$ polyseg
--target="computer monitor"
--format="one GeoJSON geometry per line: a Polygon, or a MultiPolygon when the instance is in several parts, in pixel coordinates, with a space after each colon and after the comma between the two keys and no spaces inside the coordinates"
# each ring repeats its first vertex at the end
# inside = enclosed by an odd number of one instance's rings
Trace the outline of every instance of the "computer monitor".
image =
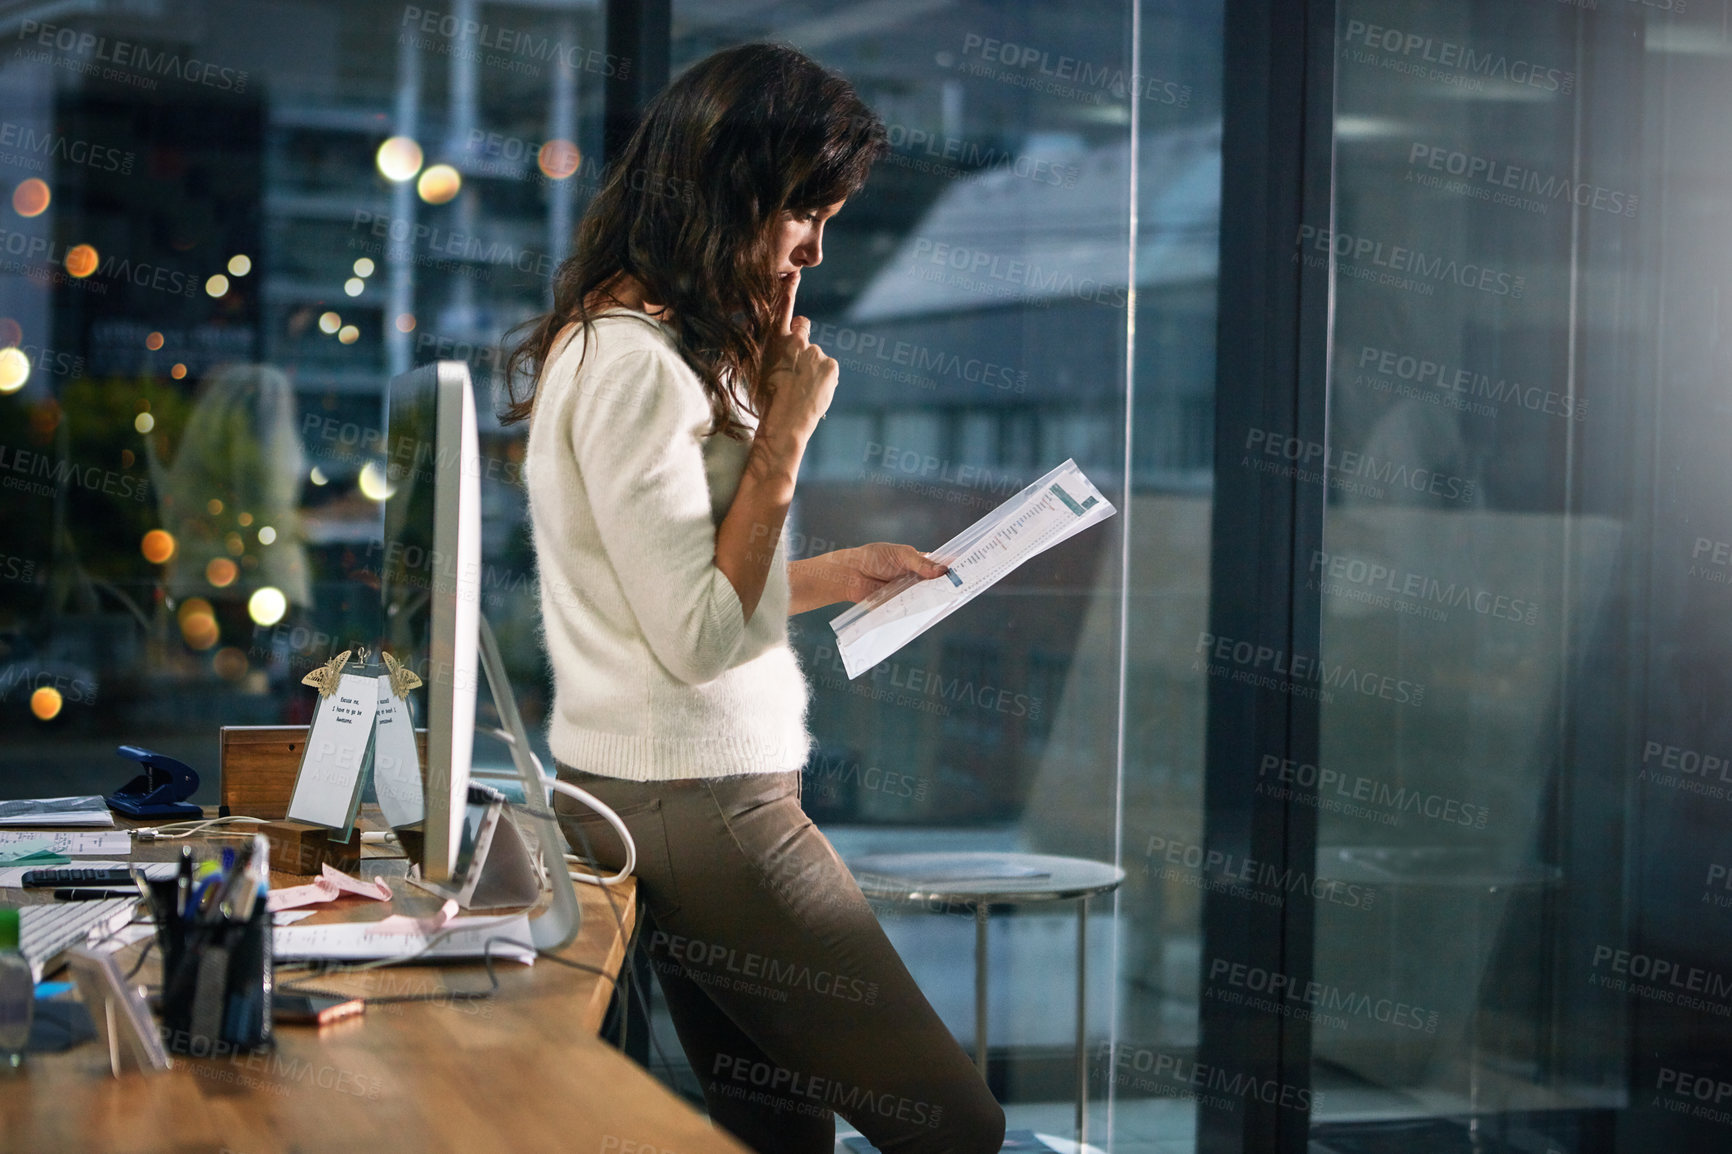
{"type": "MultiPolygon", "coordinates": [[[[495,637],[479,607],[482,584],[481,505],[482,468],[473,389],[467,364],[444,360],[398,376],[388,385],[383,443],[385,491],[380,579],[384,650],[422,676],[428,736],[420,799],[398,792],[386,802],[391,784],[374,771],[381,807],[403,836],[420,816],[421,837],[402,836],[421,869],[421,881],[435,887],[476,881],[469,873],[479,807],[471,804],[470,777],[479,671],[485,675],[528,807],[529,821],[546,861],[553,902],[546,913],[530,920],[534,946],[557,949],[575,937],[580,919],[576,893],[562,859],[563,836],[546,801],[547,784],[530,749],[495,637]]],[[[475,869],[503,864],[496,858],[474,863],[475,869]]]]}
{"type": "MultiPolygon", "coordinates": [[[[426,762],[423,772],[425,807],[419,862],[424,880],[440,884],[451,881],[460,863],[474,733],[481,556],[480,513],[480,452],[473,392],[466,363],[446,361],[420,367],[391,381],[386,401],[384,535],[380,576],[386,651],[413,667],[425,682],[426,762]]],[[[415,816],[398,797],[398,806],[382,805],[393,825],[409,825],[415,816]]],[[[378,790],[390,790],[392,784],[376,773],[378,790]]]]}

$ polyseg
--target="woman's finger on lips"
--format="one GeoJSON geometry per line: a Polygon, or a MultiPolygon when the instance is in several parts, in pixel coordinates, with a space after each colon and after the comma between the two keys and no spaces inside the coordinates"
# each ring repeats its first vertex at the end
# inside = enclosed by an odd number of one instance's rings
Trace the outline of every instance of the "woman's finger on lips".
{"type": "Polygon", "coordinates": [[[787,335],[793,331],[795,300],[799,282],[799,272],[797,271],[782,281],[783,289],[779,312],[779,331],[787,335]]]}

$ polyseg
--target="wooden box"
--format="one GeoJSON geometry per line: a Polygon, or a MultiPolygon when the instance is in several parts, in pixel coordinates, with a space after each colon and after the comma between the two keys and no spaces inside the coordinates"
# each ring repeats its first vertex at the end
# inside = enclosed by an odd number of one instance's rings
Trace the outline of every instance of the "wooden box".
{"type": "MultiPolygon", "coordinates": [[[[307,737],[309,726],[225,726],[220,729],[219,771],[221,813],[278,820],[286,819],[307,737]]],[[[423,767],[426,763],[426,729],[415,730],[417,753],[423,767]]]]}

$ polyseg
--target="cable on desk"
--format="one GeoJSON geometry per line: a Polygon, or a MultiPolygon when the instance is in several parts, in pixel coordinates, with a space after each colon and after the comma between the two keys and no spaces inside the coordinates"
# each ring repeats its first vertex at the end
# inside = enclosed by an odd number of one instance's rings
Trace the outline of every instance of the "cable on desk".
{"type": "Polygon", "coordinates": [[[130,831],[136,839],[143,841],[175,840],[202,834],[206,836],[252,836],[250,832],[224,830],[213,833],[207,832],[221,826],[232,824],[268,824],[268,819],[236,815],[169,823],[159,826],[134,829],[130,831]]]}

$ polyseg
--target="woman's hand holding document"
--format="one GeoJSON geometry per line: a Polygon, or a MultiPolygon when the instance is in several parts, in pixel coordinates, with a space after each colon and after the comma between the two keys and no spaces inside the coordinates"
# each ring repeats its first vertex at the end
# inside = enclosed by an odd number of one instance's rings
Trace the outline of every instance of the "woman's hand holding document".
{"type": "Polygon", "coordinates": [[[929,555],[950,568],[944,576],[922,580],[911,575],[886,586],[830,621],[850,680],[867,671],[1033,557],[1117,512],[1072,460],[1066,461],[929,555]]]}

